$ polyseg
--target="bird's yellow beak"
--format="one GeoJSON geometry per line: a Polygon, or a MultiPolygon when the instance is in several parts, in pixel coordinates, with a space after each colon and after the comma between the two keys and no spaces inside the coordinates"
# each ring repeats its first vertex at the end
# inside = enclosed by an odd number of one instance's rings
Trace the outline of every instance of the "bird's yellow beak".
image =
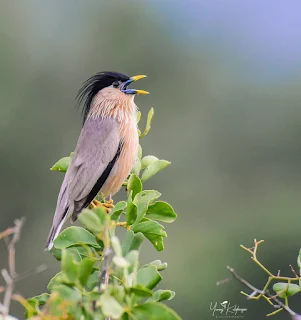
{"type": "MultiPolygon", "coordinates": [[[[137,75],[130,78],[131,83],[132,82],[148,77],[145,75],[137,75]]],[[[149,94],[149,92],[144,90],[139,90],[135,89],[135,92],[136,94],[145,95],[149,94]]]]}
{"type": "Polygon", "coordinates": [[[136,94],[145,95],[151,94],[148,92],[148,91],[136,89],[136,94]]]}
{"type": "Polygon", "coordinates": [[[143,78],[146,78],[148,76],[144,75],[137,75],[130,78],[134,81],[135,81],[139,80],[143,78]]]}

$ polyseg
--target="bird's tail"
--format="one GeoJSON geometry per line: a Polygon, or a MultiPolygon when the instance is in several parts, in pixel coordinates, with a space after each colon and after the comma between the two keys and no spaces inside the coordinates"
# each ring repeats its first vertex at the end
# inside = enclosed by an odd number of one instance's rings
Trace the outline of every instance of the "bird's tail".
{"type": "Polygon", "coordinates": [[[55,214],[51,228],[48,237],[46,244],[46,250],[51,250],[53,246],[53,242],[59,233],[64,223],[72,211],[73,211],[69,204],[69,203],[66,190],[66,182],[64,181],[61,188],[57,203],[57,206],[55,214]]]}
{"type": "Polygon", "coordinates": [[[67,208],[63,215],[61,220],[59,221],[55,221],[54,219],[52,226],[50,230],[46,244],[46,250],[51,250],[53,246],[53,242],[59,233],[62,227],[68,216],[67,214],[68,210],[68,208],[67,208]]]}

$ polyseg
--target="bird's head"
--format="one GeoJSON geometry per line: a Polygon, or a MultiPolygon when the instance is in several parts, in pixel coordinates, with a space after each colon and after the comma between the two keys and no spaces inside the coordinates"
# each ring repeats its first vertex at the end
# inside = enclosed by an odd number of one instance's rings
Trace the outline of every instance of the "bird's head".
{"type": "Polygon", "coordinates": [[[122,100],[133,100],[134,96],[138,94],[142,95],[149,94],[147,91],[129,88],[128,87],[131,83],[146,77],[145,75],[140,75],[129,77],[121,73],[113,72],[101,72],[96,74],[87,80],[79,91],[77,96],[80,103],[83,102],[83,108],[82,113],[85,121],[89,112],[91,108],[91,105],[95,97],[101,92],[101,96],[105,98],[107,101],[122,100]]]}

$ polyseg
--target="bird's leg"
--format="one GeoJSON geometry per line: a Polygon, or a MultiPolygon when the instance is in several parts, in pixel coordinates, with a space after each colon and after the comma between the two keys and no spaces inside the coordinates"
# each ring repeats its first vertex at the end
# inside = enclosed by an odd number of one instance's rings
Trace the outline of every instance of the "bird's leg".
{"type": "Polygon", "coordinates": [[[110,196],[108,201],[107,202],[104,198],[104,202],[102,202],[98,200],[95,198],[90,204],[90,208],[94,209],[94,208],[98,207],[102,207],[108,212],[106,213],[110,213],[111,209],[114,207],[112,198],[110,197],[112,196],[110,196]]]}
{"type": "Polygon", "coordinates": [[[113,207],[114,209],[114,203],[112,198],[110,194],[108,201],[107,199],[107,202],[105,199],[105,203],[104,201],[103,205],[106,209],[107,207],[107,212],[109,209],[109,213],[113,207]]]}

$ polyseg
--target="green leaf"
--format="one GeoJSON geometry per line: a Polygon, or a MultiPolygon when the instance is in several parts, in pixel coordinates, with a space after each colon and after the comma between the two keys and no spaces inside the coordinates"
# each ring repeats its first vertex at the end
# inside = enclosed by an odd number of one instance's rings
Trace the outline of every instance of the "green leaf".
{"type": "Polygon", "coordinates": [[[134,233],[140,232],[144,234],[146,236],[149,234],[158,235],[163,237],[167,237],[167,235],[165,231],[164,232],[164,228],[162,225],[155,221],[150,221],[145,221],[133,226],[132,231],[136,232],[134,233]]]}
{"type": "Polygon", "coordinates": [[[100,220],[101,226],[103,226],[104,225],[107,218],[108,217],[106,209],[102,206],[101,207],[97,207],[93,209],[92,208],[92,212],[94,212],[100,220]]]}
{"type": "Polygon", "coordinates": [[[86,285],[89,290],[93,290],[99,283],[100,270],[96,269],[89,275],[86,285]]]}
{"type": "Polygon", "coordinates": [[[83,245],[81,244],[87,245],[98,248],[100,248],[100,246],[97,242],[95,237],[88,231],[83,228],[74,226],[71,226],[62,231],[54,241],[54,245],[56,249],[61,249],[76,245],[83,245]]]}
{"type": "Polygon", "coordinates": [[[107,317],[111,317],[114,319],[119,319],[122,315],[124,313],[124,309],[122,305],[113,297],[107,294],[103,294],[100,298],[100,300],[99,300],[102,307],[103,314],[107,317]]]}
{"type": "Polygon", "coordinates": [[[107,292],[110,292],[111,296],[112,296],[118,301],[122,301],[124,300],[126,295],[125,288],[123,286],[115,285],[108,285],[107,290],[107,292]]]}
{"type": "Polygon", "coordinates": [[[85,209],[79,214],[78,218],[83,225],[90,231],[95,233],[99,233],[103,231],[104,227],[101,223],[101,221],[97,214],[91,210],[87,209],[85,209]]]}
{"type": "Polygon", "coordinates": [[[138,177],[141,169],[141,162],[139,158],[137,158],[131,171],[132,174],[136,174],[138,177]]]}
{"type": "Polygon", "coordinates": [[[141,181],[144,182],[149,179],[156,174],[165,168],[170,165],[170,162],[165,160],[158,160],[153,162],[148,166],[146,168],[143,172],[142,174],[141,181]]]}
{"type": "Polygon", "coordinates": [[[47,293],[43,293],[37,296],[31,297],[33,298],[28,299],[28,301],[36,301],[38,302],[37,306],[46,304],[46,302],[47,302],[50,295],[47,293]]]}
{"type": "MultiPolygon", "coordinates": [[[[29,319],[36,315],[37,315],[38,306],[38,302],[35,300],[30,300],[32,299],[27,300],[23,300],[23,299],[19,301],[21,304],[25,309],[25,315],[26,319],[29,319]]],[[[18,320],[17,318],[9,317],[7,317],[6,320],[18,320]]],[[[5,320],[1,315],[0,316],[0,320],[5,320]]]]}
{"type": "Polygon", "coordinates": [[[78,268],[78,278],[82,286],[85,286],[87,282],[89,277],[91,274],[93,270],[94,261],[93,260],[88,258],[85,258],[79,263],[78,268]]]}
{"type": "Polygon", "coordinates": [[[144,169],[154,162],[160,159],[157,158],[157,157],[150,155],[143,157],[141,161],[141,167],[142,171],[144,169]]]}
{"type": "Polygon", "coordinates": [[[136,194],[142,191],[142,185],[141,181],[137,175],[135,174],[131,174],[128,180],[127,186],[127,190],[130,191],[132,191],[132,198],[133,200],[136,195],[136,194]]]}
{"type": "Polygon", "coordinates": [[[120,256],[114,256],[113,259],[113,263],[118,267],[124,269],[124,268],[128,268],[130,265],[130,264],[124,257],[120,256]]]}
{"type": "Polygon", "coordinates": [[[162,251],[164,249],[163,242],[163,237],[167,237],[167,235],[165,231],[164,232],[164,227],[155,221],[145,221],[133,226],[132,231],[136,233],[136,232],[140,232],[144,234],[155,247],[158,251],[162,251]]]}
{"type": "Polygon", "coordinates": [[[131,309],[131,314],[133,315],[133,319],[138,320],[146,320],[144,319],[153,320],[157,320],[161,319],[168,320],[181,320],[180,316],[176,314],[177,313],[163,304],[155,302],[148,302],[150,303],[145,303],[141,305],[139,305],[131,309]]]}
{"type": "Polygon", "coordinates": [[[61,250],[59,249],[57,249],[53,246],[51,250],[50,251],[51,254],[59,261],[61,261],[61,250]]]}
{"type": "Polygon", "coordinates": [[[143,152],[142,153],[142,148],[140,144],[139,143],[138,152],[138,158],[141,160],[143,152]]]}
{"type": "Polygon", "coordinates": [[[301,291],[299,286],[295,284],[291,284],[280,282],[273,284],[273,289],[278,295],[279,293],[279,297],[283,298],[286,296],[292,296],[301,291]]]}
{"type": "Polygon", "coordinates": [[[158,251],[163,251],[164,249],[164,244],[163,237],[161,236],[150,234],[148,234],[147,237],[148,239],[153,245],[156,249],[158,251]]]}
{"type": "Polygon", "coordinates": [[[128,252],[126,256],[125,257],[126,260],[128,261],[129,265],[128,271],[131,272],[138,269],[138,264],[139,264],[138,260],[139,256],[139,252],[137,250],[133,250],[129,252],[128,252]]]}
{"type": "Polygon", "coordinates": [[[139,192],[135,197],[132,203],[136,206],[137,210],[137,216],[134,225],[138,224],[142,219],[146,213],[149,205],[153,201],[160,197],[161,195],[158,191],[154,190],[146,190],[139,192]]]}
{"type": "Polygon", "coordinates": [[[152,117],[153,119],[154,113],[154,108],[151,108],[148,113],[146,126],[146,130],[149,131],[151,127],[152,117]]]}
{"type": "Polygon", "coordinates": [[[126,208],[127,204],[125,201],[121,201],[117,203],[114,207],[114,209],[113,207],[110,213],[111,219],[112,220],[113,220],[117,222],[119,220],[120,216],[125,208],[126,208]]]}
{"type": "Polygon", "coordinates": [[[130,292],[134,293],[136,296],[141,297],[152,297],[153,293],[151,290],[146,287],[145,287],[141,285],[136,285],[135,287],[131,287],[130,290],[130,292]]]}
{"type": "Polygon", "coordinates": [[[152,107],[148,113],[146,126],[145,130],[143,134],[140,134],[140,138],[141,138],[147,135],[151,127],[151,124],[154,113],[154,109],[152,107]]]}
{"type": "Polygon", "coordinates": [[[78,261],[80,261],[85,257],[98,259],[99,258],[99,254],[97,252],[94,247],[91,247],[87,245],[82,245],[78,246],[72,246],[67,248],[67,250],[68,250],[74,254],[74,255],[79,257],[78,261]]]}
{"type": "Polygon", "coordinates": [[[135,221],[137,217],[137,209],[135,205],[133,204],[132,200],[131,191],[128,196],[127,202],[126,215],[126,221],[128,225],[132,225],[135,221]]]}
{"type": "Polygon", "coordinates": [[[143,267],[138,270],[137,277],[137,283],[150,289],[153,289],[162,279],[162,277],[160,273],[158,272],[156,267],[148,265],[149,266],[143,267]]]}
{"type": "Polygon", "coordinates": [[[150,265],[154,265],[157,269],[158,271],[162,271],[166,269],[167,268],[167,264],[166,262],[164,263],[161,262],[161,260],[155,260],[151,262],[144,266],[150,265]]]}
{"type": "MultiPolygon", "coordinates": [[[[26,310],[26,318],[30,318],[37,314],[38,307],[43,305],[46,304],[50,295],[46,293],[43,293],[43,294],[36,296],[33,297],[24,302],[20,301],[20,302],[26,310]]],[[[4,318],[8,320],[10,319],[8,318],[4,318]]],[[[0,315],[0,320],[2,319],[0,315]]]]}
{"type": "Polygon", "coordinates": [[[154,292],[152,297],[147,300],[147,302],[159,302],[165,300],[170,300],[174,298],[175,296],[175,292],[170,290],[158,290],[154,292]]]}
{"type": "Polygon", "coordinates": [[[61,297],[65,300],[69,300],[71,301],[78,302],[81,298],[81,294],[78,290],[73,288],[66,285],[60,285],[56,287],[55,286],[55,291],[59,293],[61,297]]]}
{"type": "Polygon", "coordinates": [[[74,284],[77,278],[77,265],[72,254],[72,253],[65,249],[63,249],[62,252],[62,271],[68,280],[68,282],[74,284]]]}
{"type": "Polygon", "coordinates": [[[122,242],[122,255],[124,256],[129,252],[132,250],[137,250],[139,251],[143,242],[144,238],[143,234],[138,232],[138,233],[135,234],[133,231],[130,230],[126,232],[125,237],[122,242]]]}
{"type": "Polygon", "coordinates": [[[67,170],[70,164],[73,154],[72,152],[69,157],[64,157],[62,158],[53,165],[50,170],[53,171],[57,171],[64,172],[64,174],[67,170]]]}
{"type": "Polygon", "coordinates": [[[66,278],[62,271],[58,273],[50,280],[50,281],[47,287],[48,290],[51,291],[58,285],[64,283],[64,281],[66,278]]]}
{"type": "Polygon", "coordinates": [[[137,120],[137,124],[140,122],[141,118],[141,113],[139,110],[136,115],[137,119],[135,120],[137,120]]]}
{"type": "Polygon", "coordinates": [[[111,244],[117,256],[122,256],[122,251],[119,239],[115,236],[114,235],[111,239],[111,244]]]}
{"type": "Polygon", "coordinates": [[[301,250],[300,248],[299,254],[297,260],[297,264],[300,269],[301,269],[301,250]]]}
{"type": "Polygon", "coordinates": [[[173,222],[176,219],[177,215],[174,211],[172,207],[167,203],[162,201],[158,201],[153,204],[149,206],[147,211],[146,213],[146,217],[150,219],[157,220],[169,223],[173,222]]]}

